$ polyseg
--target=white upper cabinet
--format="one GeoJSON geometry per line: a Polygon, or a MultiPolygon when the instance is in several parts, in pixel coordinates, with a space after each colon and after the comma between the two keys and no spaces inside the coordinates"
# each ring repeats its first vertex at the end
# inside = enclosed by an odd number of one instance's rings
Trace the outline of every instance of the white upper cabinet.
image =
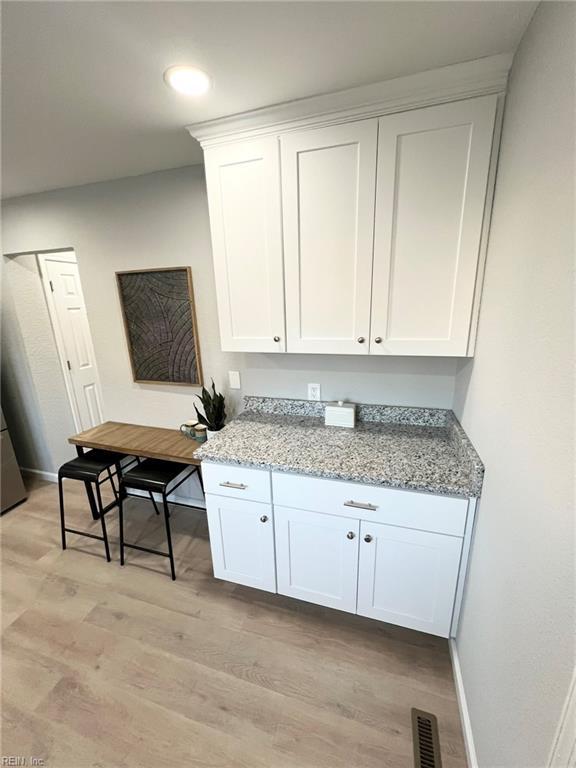
{"type": "Polygon", "coordinates": [[[222,347],[229,351],[432,356],[465,356],[473,354],[480,302],[503,102],[511,56],[500,55],[332,94],[327,94],[204,123],[188,128],[202,143],[205,155],[222,347]]]}
{"type": "Polygon", "coordinates": [[[287,346],[288,352],[367,354],[369,346],[371,284],[377,139],[377,120],[373,119],[292,133],[281,137],[282,195],[286,292],[287,346]]]}
{"type": "Polygon", "coordinates": [[[213,254],[222,350],[227,351],[268,352],[285,352],[285,334],[279,148],[277,138],[263,138],[254,141],[234,143],[205,150],[205,161],[213,250],[213,254]]]}
{"type": "Polygon", "coordinates": [[[379,122],[378,159],[370,354],[465,356],[468,348],[493,135],[497,96],[488,96],[382,117],[379,122]]]}

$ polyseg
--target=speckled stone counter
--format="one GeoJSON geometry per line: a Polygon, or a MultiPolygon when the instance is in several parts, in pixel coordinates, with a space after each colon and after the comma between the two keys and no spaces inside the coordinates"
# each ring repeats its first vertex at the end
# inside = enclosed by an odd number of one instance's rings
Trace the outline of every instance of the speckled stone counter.
{"type": "Polygon", "coordinates": [[[206,460],[391,487],[468,497],[480,496],[484,469],[480,459],[453,413],[449,410],[390,406],[359,405],[357,409],[357,425],[355,429],[325,426],[323,416],[325,403],[267,398],[245,397],[245,411],[195,452],[197,457],[206,460]]]}

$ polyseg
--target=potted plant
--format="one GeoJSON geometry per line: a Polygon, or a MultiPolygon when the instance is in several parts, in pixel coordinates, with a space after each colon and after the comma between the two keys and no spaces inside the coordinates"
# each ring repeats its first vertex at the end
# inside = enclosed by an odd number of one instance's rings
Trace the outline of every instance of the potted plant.
{"type": "Polygon", "coordinates": [[[199,422],[207,427],[207,436],[209,437],[224,428],[226,415],[224,395],[216,392],[214,383],[212,379],[211,392],[203,386],[201,395],[196,395],[201,401],[204,410],[204,414],[200,413],[196,405],[195,408],[199,422]]]}

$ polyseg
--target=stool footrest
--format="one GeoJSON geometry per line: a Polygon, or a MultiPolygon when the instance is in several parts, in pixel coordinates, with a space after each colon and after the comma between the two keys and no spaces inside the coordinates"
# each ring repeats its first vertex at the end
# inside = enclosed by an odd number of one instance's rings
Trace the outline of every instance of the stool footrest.
{"type": "Polygon", "coordinates": [[[163,552],[153,549],[144,547],[137,545],[124,542],[124,547],[126,547],[152,554],[165,557],[170,557],[170,553],[163,552]]]}
{"type": "Polygon", "coordinates": [[[104,541],[104,537],[100,536],[90,533],[66,527],[64,529],[65,532],[92,538],[97,540],[104,541]]]}

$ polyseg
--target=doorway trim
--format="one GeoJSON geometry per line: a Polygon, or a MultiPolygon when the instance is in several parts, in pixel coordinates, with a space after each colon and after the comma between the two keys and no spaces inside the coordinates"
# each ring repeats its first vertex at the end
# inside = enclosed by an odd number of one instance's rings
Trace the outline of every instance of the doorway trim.
{"type": "Polygon", "coordinates": [[[576,670],[573,675],[555,736],[548,764],[549,768],[574,768],[576,765],[576,670]]]}

